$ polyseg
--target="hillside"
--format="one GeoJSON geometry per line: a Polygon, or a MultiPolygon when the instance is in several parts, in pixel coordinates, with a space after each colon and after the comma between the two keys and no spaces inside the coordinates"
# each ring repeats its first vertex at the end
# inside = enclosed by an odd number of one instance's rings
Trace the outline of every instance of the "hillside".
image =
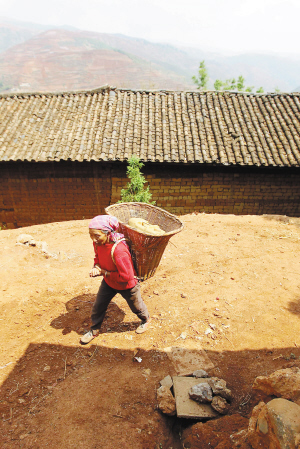
{"type": "Polygon", "coordinates": [[[121,87],[150,89],[155,88],[183,89],[188,86],[192,87],[191,83],[187,84],[183,77],[163,67],[120,49],[115,49],[96,33],[82,32],[75,32],[64,30],[50,30],[37,35],[23,43],[12,47],[0,54],[0,66],[1,80],[4,86],[15,87],[14,91],[51,91],[89,89],[105,84],[121,87]]]}
{"type": "Polygon", "coordinates": [[[285,92],[291,92],[300,82],[300,57],[285,57],[274,54],[244,54],[229,56],[205,51],[205,43],[199,42],[199,48],[182,47],[161,43],[155,43],[142,39],[116,34],[90,32],[66,27],[47,29],[42,25],[0,20],[0,76],[1,90],[6,92],[37,91],[53,91],[87,89],[92,89],[104,84],[115,85],[119,87],[150,89],[177,89],[184,90],[196,88],[190,78],[197,74],[200,60],[205,60],[210,79],[209,88],[213,90],[213,84],[216,79],[236,78],[240,75],[244,76],[247,86],[254,86],[254,90],[261,86],[268,92],[274,92],[276,87],[285,92]]]}
{"type": "Polygon", "coordinates": [[[32,37],[46,30],[48,27],[42,25],[30,23],[14,21],[0,16],[0,53],[15,45],[22,43],[26,41],[32,37]]]}
{"type": "Polygon", "coordinates": [[[90,326],[90,312],[100,282],[100,278],[90,278],[88,274],[93,262],[93,248],[88,233],[88,220],[46,224],[20,229],[0,231],[0,274],[1,296],[0,300],[2,343],[0,350],[0,409],[2,424],[0,449],[44,449],[50,446],[57,449],[92,448],[111,449],[132,447],[136,449],[180,449],[179,431],[192,421],[167,417],[157,410],[156,391],[160,380],[169,374],[175,376],[175,370],[165,351],[165,347],[179,347],[203,357],[204,363],[210,361],[209,375],[223,378],[234,394],[230,414],[238,413],[248,419],[253,408],[263,397],[251,389],[255,377],[269,374],[278,369],[300,365],[300,336],[299,332],[300,302],[299,296],[300,220],[277,216],[243,216],[208,214],[190,214],[179,217],[185,226],[182,232],[172,237],[154,277],[141,284],[142,294],[152,317],[151,327],[145,334],[137,335],[135,330],[139,323],[121,296],[116,296],[109,306],[100,335],[86,348],[79,344],[80,335],[90,326]],[[20,233],[30,234],[36,240],[47,242],[50,255],[45,255],[36,247],[15,244],[20,233]],[[133,357],[140,357],[140,363],[133,357]]]}

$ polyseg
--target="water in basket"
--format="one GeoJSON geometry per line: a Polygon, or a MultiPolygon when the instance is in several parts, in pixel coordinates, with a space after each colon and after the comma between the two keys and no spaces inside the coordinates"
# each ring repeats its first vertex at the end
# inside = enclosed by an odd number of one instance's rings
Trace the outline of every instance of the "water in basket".
{"type": "Polygon", "coordinates": [[[115,216],[118,220],[120,224],[119,231],[123,233],[129,244],[132,257],[138,277],[142,281],[147,279],[153,276],[160,262],[161,258],[170,238],[175,234],[179,232],[183,229],[183,224],[177,217],[162,209],[155,206],[144,203],[132,202],[127,203],[119,203],[106,207],[105,212],[109,215],[115,216]],[[135,230],[128,226],[128,220],[133,217],[137,217],[145,219],[151,224],[155,224],[165,231],[165,234],[161,236],[150,236],[135,230]]]}

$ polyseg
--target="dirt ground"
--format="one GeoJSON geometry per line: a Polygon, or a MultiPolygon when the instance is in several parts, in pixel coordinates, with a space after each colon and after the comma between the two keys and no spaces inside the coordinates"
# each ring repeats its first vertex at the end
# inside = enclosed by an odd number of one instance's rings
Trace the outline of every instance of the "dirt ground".
{"type": "Polygon", "coordinates": [[[6,448],[107,449],[131,448],[140,449],[180,449],[180,431],[192,422],[164,416],[156,409],[156,390],[161,379],[175,371],[163,348],[170,346],[183,347],[201,351],[202,347],[215,366],[209,373],[225,379],[234,396],[230,413],[239,413],[247,418],[260,398],[251,388],[255,376],[266,375],[282,367],[300,366],[300,269],[300,219],[276,216],[242,216],[207,214],[191,214],[179,217],[186,226],[182,232],[172,237],[154,277],[142,283],[143,297],[153,318],[150,330],[140,336],[135,333],[138,321],[121,297],[115,297],[108,310],[100,336],[87,347],[79,344],[80,335],[90,326],[90,311],[101,279],[87,276],[93,262],[93,248],[87,229],[88,220],[56,223],[13,230],[0,230],[1,347],[0,352],[0,419],[1,425],[0,448],[6,448]],[[35,247],[16,245],[17,238],[23,232],[48,243],[50,252],[57,254],[57,258],[47,258],[35,247]],[[210,323],[216,326],[215,332],[205,335],[210,323]],[[141,364],[134,360],[134,356],[142,358],[141,364]]]}

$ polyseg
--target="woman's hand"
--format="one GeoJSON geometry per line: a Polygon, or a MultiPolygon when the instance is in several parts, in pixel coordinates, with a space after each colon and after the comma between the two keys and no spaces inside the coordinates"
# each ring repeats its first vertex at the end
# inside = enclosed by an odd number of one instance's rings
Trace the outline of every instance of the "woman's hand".
{"type": "Polygon", "coordinates": [[[99,276],[104,274],[103,271],[100,266],[97,265],[93,267],[89,274],[90,277],[94,277],[99,276]]]}

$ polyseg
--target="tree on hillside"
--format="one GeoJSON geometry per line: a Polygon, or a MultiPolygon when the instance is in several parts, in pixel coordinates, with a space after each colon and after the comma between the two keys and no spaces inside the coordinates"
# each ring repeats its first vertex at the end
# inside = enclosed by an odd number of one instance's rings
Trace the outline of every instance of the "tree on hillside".
{"type": "Polygon", "coordinates": [[[197,85],[197,89],[202,90],[202,91],[207,90],[209,78],[207,70],[205,66],[205,62],[204,60],[200,62],[198,74],[198,78],[195,76],[192,77],[193,82],[197,85]]]}

